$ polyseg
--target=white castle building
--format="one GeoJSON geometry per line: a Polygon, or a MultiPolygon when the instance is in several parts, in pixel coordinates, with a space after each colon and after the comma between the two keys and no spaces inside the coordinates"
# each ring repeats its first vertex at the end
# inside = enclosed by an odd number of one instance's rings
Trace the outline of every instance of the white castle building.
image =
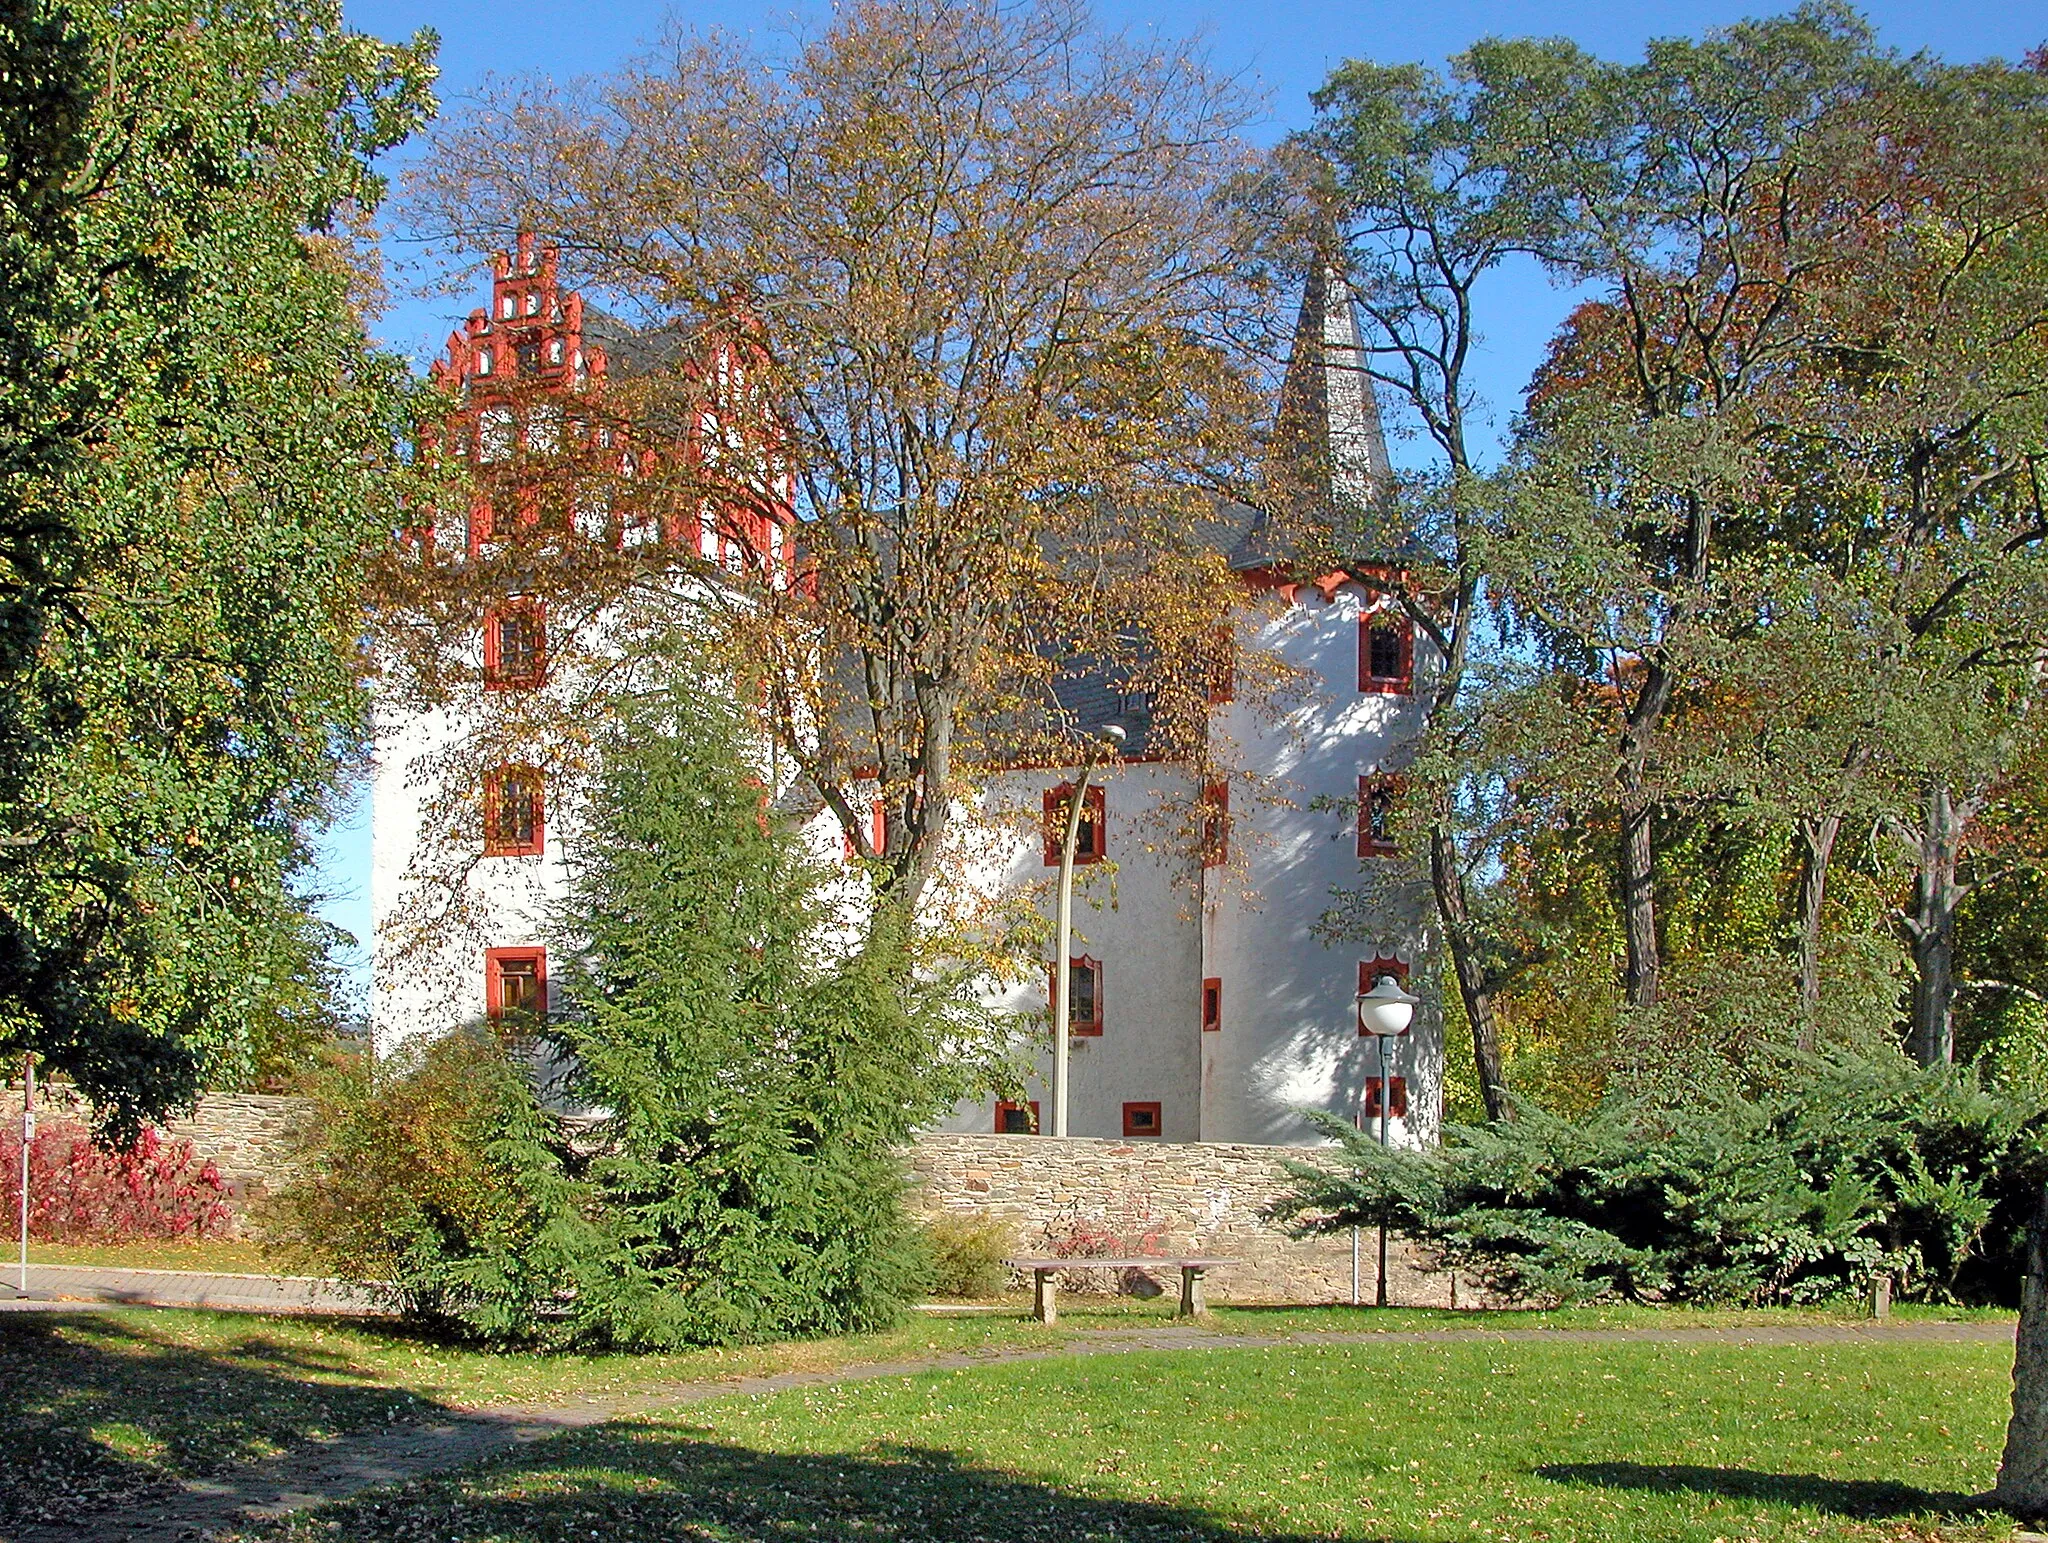
{"type": "MultiPolygon", "coordinates": [[[[1147,839],[1147,822],[1159,807],[1230,796],[1195,784],[1191,768],[1147,754],[1142,719],[1109,692],[1078,685],[1062,697],[1084,731],[1115,719],[1134,732],[1124,750],[1096,769],[1076,883],[1069,1129],[1078,1137],[1299,1144],[1319,1140],[1302,1109],[1377,1120],[1382,1089],[1376,1042],[1357,1033],[1353,997],[1383,972],[1409,979],[1425,1003],[1393,1056],[1390,1111],[1396,1141],[1430,1140],[1441,1119],[1443,1046],[1420,889],[1412,884],[1369,885],[1382,909],[1349,941],[1327,941],[1318,926],[1340,890],[1355,889],[1393,852],[1391,799],[1422,722],[1413,684],[1433,663],[1399,612],[1341,574],[1309,580],[1290,572],[1259,514],[1226,505],[1213,528],[1245,590],[1235,629],[1239,649],[1271,653],[1304,685],[1277,715],[1220,697],[1209,718],[1214,763],[1243,768],[1266,795],[1240,799],[1220,828],[1230,853],[1147,839]]],[[[374,773],[372,909],[378,932],[371,1020],[378,1048],[506,1011],[550,1006],[542,917],[565,886],[562,821],[539,774],[515,764],[480,767],[484,814],[464,861],[446,862],[448,833],[428,812],[464,711],[456,705],[429,713],[382,712],[374,773]],[[472,918],[426,950],[391,946],[424,882],[447,884],[452,871],[459,891],[433,903],[472,918]]],[[[534,438],[534,409],[507,407],[520,384],[533,402],[558,391],[566,407],[546,431],[577,423],[576,397],[647,345],[556,286],[552,256],[526,242],[496,264],[491,305],[452,337],[435,377],[451,392],[457,446],[481,462],[534,438]]],[[[1389,468],[1350,301],[1319,279],[1310,283],[1283,394],[1314,417],[1348,496],[1367,499],[1389,468]]],[[[966,883],[1050,897],[1058,856],[1055,817],[1075,772],[1024,768],[989,778],[976,806],[955,811],[955,828],[979,835],[966,883]]],[[[546,621],[511,598],[486,612],[469,663],[484,690],[541,689],[546,621]]],[[[957,1108],[945,1130],[1032,1134],[1050,1083],[1046,974],[1002,999],[1042,1047],[1021,1097],[957,1108]]],[[[794,542],[765,528],[747,546],[786,564],[794,542]]],[[[679,534],[717,562],[731,557],[711,527],[679,534]]],[[[829,814],[802,808],[823,847],[840,845],[829,814]]],[[[490,510],[472,512],[467,550],[489,537],[490,510]]],[[[629,476],[638,451],[620,442],[615,451],[629,476]]]]}

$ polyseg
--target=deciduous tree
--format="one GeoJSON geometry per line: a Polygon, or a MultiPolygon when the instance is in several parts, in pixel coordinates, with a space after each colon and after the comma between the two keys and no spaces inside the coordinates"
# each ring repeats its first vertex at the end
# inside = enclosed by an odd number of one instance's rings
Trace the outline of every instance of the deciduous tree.
{"type": "Polygon", "coordinates": [[[363,724],[357,655],[360,563],[397,522],[395,456],[407,392],[402,367],[367,343],[344,221],[378,199],[370,158],[402,139],[430,108],[431,39],[396,48],[342,28],[338,7],[320,0],[228,7],[200,1],[14,9],[0,129],[9,171],[0,217],[8,292],[0,431],[0,1049],[34,1051],[77,1083],[117,1132],[176,1107],[244,1057],[247,1020],[288,999],[321,939],[290,882],[306,861],[304,840],[363,724]]]}

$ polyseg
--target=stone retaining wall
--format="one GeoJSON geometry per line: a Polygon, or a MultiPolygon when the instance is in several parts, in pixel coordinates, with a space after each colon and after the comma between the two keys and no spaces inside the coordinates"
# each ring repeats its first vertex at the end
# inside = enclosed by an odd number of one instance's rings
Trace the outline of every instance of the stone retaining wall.
{"type": "MultiPolygon", "coordinates": [[[[937,1133],[918,1137],[911,1154],[912,1206],[927,1215],[956,1214],[990,1218],[1010,1229],[1012,1246],[1020,1253],[1169,1254],[1201,1252],[1242,1262],[1211,1277],[1210,1294],[1217,1301],[1346,1301],[1352,1286],[1352,1247],[1348,1236],[1296,1241],[1263,1224],[1259,1213],[1282,1189],[1279,1161],[1305,1150],[1273,1146],[937,1133]]],[[[269,1095],[208,1095],[192,1116],[164,1127],[171,1138],[191,1140],[196,1154],[213,1159],[241,1202],[288,1181],[286,1132],[311,1107],[305,1100],[269,1095]]],[[[1450,1278],[1423,1272],[1397,1242],[1389,1266],[1391,1300],[1404,1305],[1447,1305],[1453,1299],[1450,1278]]],[[[1376,1240],[1369,1231],[1361,1239],[1359,1283],[1366,1300],[1373,1298],[1376,1240]]],[[[19,1121],[19,1086],[0,1090],[0,1120],[19,1121]]],[[[60,1092],[44,1112],[62,1116],[68,1107],[60,1092]]]]}
{"type": "MultiPolygon", "coordinates": [[[[1349,1236],[1294,1241],[1260,1221],[1260,1213],[1284,1188],[1280,1159],[1311,1155],[1303,1149],[1272,1146],[967,1134],[927,1134],[917,1140],[910,1160],[919,1202],[927,1213],[990,1217],[1011,1226],[1015,1248],[1026,1254],[1205,1254],[1243,1261],[1211,1277],[1210,1298],[1223,1302],[1334,1302],[1350,1300],[1353,1255],[1349,1236]]],[[[1400,1305],[1451,1305],[1451,1278],[1423,1272],[1398,1242],[1390,1252],[1389,1298],[1400,1305]]],[[[1377,1237],[1368,1231],[1361,1237],[1359,1279],[1364,1300],[1373,1300],[1377,1237]]]]}
{"type": "MultiPolygon", "coordinates": [[[[256,1094],[217,1094],[205,1096],[191,1116],[168,1122],[159,1129],[170,1140],[189,1140],[197,1157],[214,1161],[239,1204],[289,1181],[287,1135],[294,1121],[305,1116],[311,1107],[308,1101],[292,1097],[256,1094]]],[[[86,1124],[84,1108],[67,1088],[38,1089],[38,1119],[67,1119],[86,1124]]],[[[0,1122],[17,1131],[22,1103],[19,1084],[0,1090],[0,1122]]]]}

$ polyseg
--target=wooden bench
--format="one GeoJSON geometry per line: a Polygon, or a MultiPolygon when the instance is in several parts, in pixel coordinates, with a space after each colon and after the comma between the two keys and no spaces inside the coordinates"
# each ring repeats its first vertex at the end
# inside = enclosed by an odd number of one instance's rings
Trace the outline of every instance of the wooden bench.
{"type": "Polygon", "coordinates": [[[1061,1271],[1087,1269],[1179,1269],[1183,1281],[1177,1316],[1199,1316],[1207,1311],[1202,1282],[1207,1271],[1236,1262],[1226,1258],[1163,1257],[1151,1256],[1123,1258],[1074,1257],[1070,1258],[1019,1258],[1006,1261],[1013,1269],[1032,1272],[1034,1283],[1034,1318],[1045,1324],[1056,1323],[1056,1277],[1061,1271]]]}

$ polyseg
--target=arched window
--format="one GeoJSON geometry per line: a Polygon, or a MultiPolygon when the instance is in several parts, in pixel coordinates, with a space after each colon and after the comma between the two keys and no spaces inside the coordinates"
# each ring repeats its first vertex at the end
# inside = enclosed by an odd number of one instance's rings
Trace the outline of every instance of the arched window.
{"type": "Polygon", "coordinates": [[[500,319],[511,319],[515,313],[515,296],[509,291],[500,295],[499,310],[500,319]]]}
{"type": "Polygon", "coordinates": [[[493,371],[493,353],[489,347],[478,350],[475,373],[479,376],[490,376],[493,371]]]}
{"type": "MultiPolygon", "coordinates": [[[[1069,960],[1069,1032],[1075,1036],[1099,1037],[1103,1034],[1104,1014],[1103,967],[1100,961],[1085,956],[1069,960]]],[[[1048,969],[1049,999],[1053,971],[1048,969]]]]}

